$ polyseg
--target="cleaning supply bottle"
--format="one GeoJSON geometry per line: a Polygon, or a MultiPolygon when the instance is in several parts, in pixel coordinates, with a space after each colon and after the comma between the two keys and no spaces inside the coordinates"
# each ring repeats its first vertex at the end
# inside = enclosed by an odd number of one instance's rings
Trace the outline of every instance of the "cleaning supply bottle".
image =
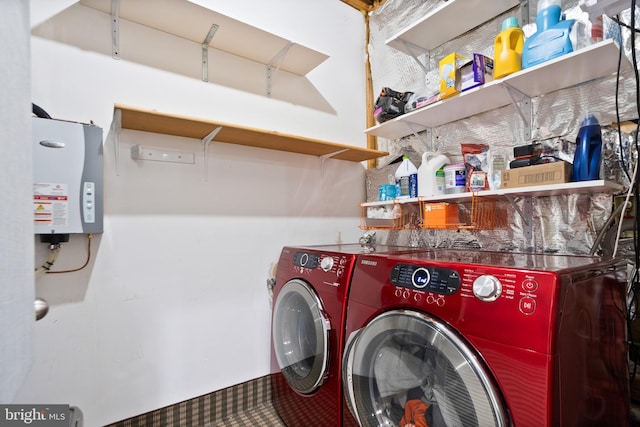
{"type": "Polygon", "coordinates": [[[501,31],[495,39],[494,44],[494,79],[498,79],[522,69],[522,55],[524,44],[524,34],[522,29],[518,25],[517,17],[509,17],[502,22],[501,31]]]}
{"type": "Polygon", "coordinates": [[[403,161],[397,169],[395,174],[396,182],[396,198],[402,198],[417,197],[418,191],[417,175],[418,171],[414,164],[410,160],[409,155],[403,155],[403,161]]]}
{"type": "Polygon", "coordinates": [[[522,68],[525,69],[574,51],[570,38],[570,32],[575,21],[574,19],[566,20],[562,15],[561,0],[540,0],[538,4],[538,11],[536,17],[536,33],[525,40],[522,56],[522,68]]]}
{"type": "Polygon", "coordinates": [[[602,147],[601,127],[596,117],[592,114],[588,114],[583,120],[576,139],[576,149],[573,162],[573,181],[586,181],[599,179],[599,175],[601,159],[602,147]]]}
{"type": "Polygon", "coordinates": [[[447,156],[439,153],[426,152],[423,153],[421,166],[418,169],[418,196],[423,197],[440,195],[444,194],[444,186],[445,182],[444,175],[444,166],[450,164],[450,161],[447,156]]]}

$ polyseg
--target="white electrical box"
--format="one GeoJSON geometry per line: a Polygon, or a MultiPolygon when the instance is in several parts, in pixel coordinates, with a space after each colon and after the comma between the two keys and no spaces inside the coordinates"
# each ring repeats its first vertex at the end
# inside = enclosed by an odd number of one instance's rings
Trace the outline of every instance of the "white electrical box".
{"type": "Polygon", "coordinates": [[[83,234],[103,232],[103,162],[102,129],[96,125],[33,117],[32,122],[33,170],[34,183],[33,190],[33,210],[35,234],[83,234]]]}

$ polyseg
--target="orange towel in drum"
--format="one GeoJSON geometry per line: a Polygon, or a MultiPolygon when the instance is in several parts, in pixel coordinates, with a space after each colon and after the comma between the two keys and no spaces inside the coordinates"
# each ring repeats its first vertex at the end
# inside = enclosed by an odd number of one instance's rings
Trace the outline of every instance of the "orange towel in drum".
{"type": "Polygon", "coordinates": [[[399,424],[400,427],[429,427],[425,417],[425,413],[429,407],[429,405],[425,404],[422,400],[418,399],[408,400],[405,406],[405,410],[404,415],[401,420],[399,424]]]}

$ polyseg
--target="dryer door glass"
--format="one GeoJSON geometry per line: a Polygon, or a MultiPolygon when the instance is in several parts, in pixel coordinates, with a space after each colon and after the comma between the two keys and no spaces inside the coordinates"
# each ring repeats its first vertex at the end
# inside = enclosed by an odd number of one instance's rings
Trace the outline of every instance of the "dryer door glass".
{"type": "Polygon", "coordinates": [[[343,363],[345,388],[351,411],[362,426],[403,426],[408,425],[438,427],[500,427],[509,425],[503,400],[489,373],[470,346],[447,325],[427,315],[407,310],[396,310],[379,315],[363,328],[352,335],[345,351],[345,359],[343,363]]]}
{"type": "Polygon", "coordinates": [[[285,284],[279,293],[274,305],[272,332],[272,339],[277,361],[283,375],[292,388],[302,394],[309,394],[315,391],[322,383],[327,376],[330,324],[324,313],[321,301],[317,295],[307,283],[299,280],[291,280],[285,284]]]}

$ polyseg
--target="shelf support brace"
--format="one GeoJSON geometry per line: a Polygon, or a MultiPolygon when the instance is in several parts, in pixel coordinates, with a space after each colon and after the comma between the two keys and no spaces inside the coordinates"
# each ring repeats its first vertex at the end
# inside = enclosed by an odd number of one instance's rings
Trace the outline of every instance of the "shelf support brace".
{"type": "Polygon", "coordinates": [[[349,151],[349,150],[350,149],[347,148],[339,150],[338,151],[319,156],[319,158],[321,162],[321,176],[323,180],[324,178],[325,164],[326,160],[344,152],[349,151]]]}
{"type": "Polygon", "coordinates": [[[505,195],[505,196],[511,205],[521,218],[523,225],[523,233],[527,243],[531,246],[531,244],[533,237],[533,225],[532,221],[533,215],[533,201],[531,197],[523,197],[523,210],[516,204],[514,198],[509,195],[505,195]]]}
{"type": "Polygon", "coordinates": [[[267,97],[271,97],[272,93],[272,83],[274,76],[274,71],[277,72],[282,64],[283,61],[286,55],[293,44],[290,40],[271,61],[267,64],[266,71],[266,83],[267,87],[266,92],[267,97]]]}
{"type": "Polygon", "coordinates": [[[208,160],[209,146],[211,142],[219,132],[222,128],[222,126],[219,126],[211,132],[206,136],[202,138],[204,154],[205,176],[205,182],[208,181],[208,160]]]}
{"type": "Polygon", "coordinates": [[[111,0],[111,22],[112,44],[112,59],[120,59],[119,40],[119,14],[120,0],[111,0]]]}
{"type": "Polygon", "coordinates": [[[406,122],[406,123],[414,137],[422,141],[424,145],[426,150],[432,152],[434,151],[433,142],[433,137],[432,128],[429,127],[425,129],[421,127],[418,129],[415,127],[417,126],[410,122],[406,122]],[[425,137],[420,136],[420,132],[424,132],[425,137]]]}
{"type": "Polygon", "coordinates": [[[204,82],[208,82],[208,53],[209,45],[216,32],[219,27],[217,24],[212,24],[209,31],[207,35],[202,43],[202,79],[204,82]]]}
{"type": "Polygon", "coordinates": [[[111,128],[111,132],[113,136],[114,148],[114,162],[115,166],[116,176],[119,176],[119,139],[121,127],[121,121],[122,113],[121,109],[115,109],[112,123],[111,128]]]}
{"type": "Polygon", "coordinates": [[[532,109],[531,98],[526,95],[515,88],[503,82],[502,84],[505,88],[516,110],[523,122],[524,126],[523,132],[525,141],[529,141],[532,137],[531,133],[532,117],[532,109]],[[515,94],[519,95],[520,101],[516,100],[515,94]]]}
{"type": "Polygon", "coordinates": [[[402,39],[398,39],[409,53],[410,56],[415,60],[418,65],[423,71],[426,74],[428,74],[430,70],[428,65],[429,51],[421,48],[417,46],[402,39]],[[427,58],[427,65],[423,64],[417,57],[422,54],[425,54],[427,58]],[[416,53],[417,50],[420,53],[416,53]]]}
{"type": "Polygon", "coordinates": [[[521,15],[522,27],[523,27],[528,24],[529,24],[529,11],[530,13],[529,4],[529,0],[520,0],[521,15]]]}

